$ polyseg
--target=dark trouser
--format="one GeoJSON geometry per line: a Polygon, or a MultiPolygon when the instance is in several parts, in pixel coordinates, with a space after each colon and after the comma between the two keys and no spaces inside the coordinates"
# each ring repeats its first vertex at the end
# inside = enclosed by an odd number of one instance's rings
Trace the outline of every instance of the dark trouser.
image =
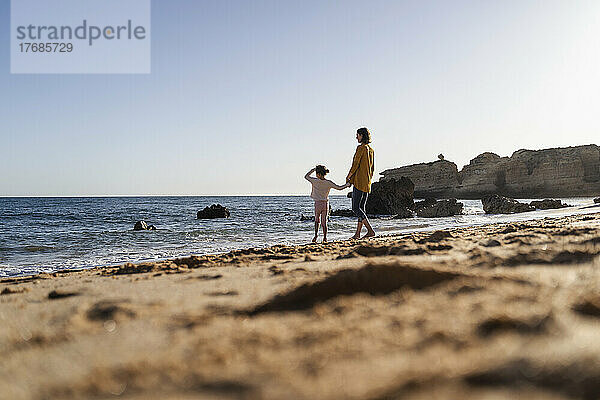
{"type": "Polygon", "coordinates": [[[352,209],[355,214],[358,218],[359,223],[367,218],[366,211],[365,209],[368,196],[368,193],[359,190],[355,187],[353,187],[352,198],[352,209]]]}

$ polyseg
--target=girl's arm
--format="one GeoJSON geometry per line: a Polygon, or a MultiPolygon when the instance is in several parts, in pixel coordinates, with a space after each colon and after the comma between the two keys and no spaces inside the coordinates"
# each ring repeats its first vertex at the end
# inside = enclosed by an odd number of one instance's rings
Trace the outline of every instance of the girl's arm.
{"type": "Polygon", "coordinates": [[[313,168],[309,171],[308,171],[304,177],[306,180],[310,182],[310,177],[311,179],[310,175],[317,169],[315,168],[313,168]]]}
{"type": "Polygon", "coordinates": [[[343,185],[338,185],[334,183],[335,182],[329,180],[330,183],[332,188],[339,190],[342,190],[347,188],[351,186],[349,183],[347,183],[343,185]]]}

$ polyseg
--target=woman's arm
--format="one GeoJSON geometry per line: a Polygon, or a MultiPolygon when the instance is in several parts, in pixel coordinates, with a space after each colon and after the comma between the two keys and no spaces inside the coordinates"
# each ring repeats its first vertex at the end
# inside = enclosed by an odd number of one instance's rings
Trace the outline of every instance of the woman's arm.
{"type": "Polygon", "coordinates": [[[353,163],[349,172],[347,176],[346,181],[349,182],[351,178],[359,167],[361,158],[362,158],[363,152],[363,146],[359,145],[356,150],[353,160],[353,163]]]}
{"type": "Polygon", "coordinates": [[[375,169],[375,160],[374,151],[373,153],[371,167],[371,176],[373,176],[375,169]]]}
{"type": "Polygon", "coordinates": [[[316,169],[317,168],[312,168],[312,169],[308,171],[304,177],[307,181],[310,181],[310,176],[316,169]]]}

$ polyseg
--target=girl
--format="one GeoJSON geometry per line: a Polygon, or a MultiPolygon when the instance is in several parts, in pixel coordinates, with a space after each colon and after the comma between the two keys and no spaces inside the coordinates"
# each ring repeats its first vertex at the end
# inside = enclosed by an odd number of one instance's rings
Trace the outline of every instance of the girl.
{"type": "Polygon", "coordinates": [[[325,179],[325,175],[330,171],[322,165],[318,165],[312,169],[305,175],[305,179],[311,183],[312,187],[311,198],[313,198],[315,205],[315,235],[311,242],[317,242],[319,223],[321,224],[323,231],[323,243],[327,243],[327,219],[329,207],[328,200],[328,196],[331,188],[342,190],[350,186],[350,183],[342,186],[336,184],[330,180],[325,179]],[[316,171],[316,178],[309,176],[316,171]]]}

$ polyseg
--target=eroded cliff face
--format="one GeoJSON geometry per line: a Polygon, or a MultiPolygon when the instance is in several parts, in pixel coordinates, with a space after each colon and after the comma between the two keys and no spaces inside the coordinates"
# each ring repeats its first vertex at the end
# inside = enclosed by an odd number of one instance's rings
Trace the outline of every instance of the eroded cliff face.
{"type": "Polygon", "coordinates": [[[501,157],[496,154],[487,152],[479,155],[473,159],[459,172],[455,163],[444,160],[401,167],[384,171],[381,180],[398,179],[403,176],[410,178],[415,184],[414,194],[416,198],[436,197],[479,198],[484,195],[495,194],[519,198],[584,196],[592,196],[600,194],[600,147],[596,145],[586,145],[573,147],[538,150],[519,150],[513,153],[511,157],[501,157]]]}
{"type": "Polygon", "coordinates": [[[459,184],[458,178],[459,178],[457,167],[455,163],[444,160],[433,161],[435,162],[416,164],[388,170],[381,173],[382,176],[381,181],[392,179],[399,179],[402,177],[408,177],[414,184],[414,193],[415,197],[444,197],[447,193],[451,193],[459,184]],[[427,192],[427,196],[422,195],[427,192]]]}

